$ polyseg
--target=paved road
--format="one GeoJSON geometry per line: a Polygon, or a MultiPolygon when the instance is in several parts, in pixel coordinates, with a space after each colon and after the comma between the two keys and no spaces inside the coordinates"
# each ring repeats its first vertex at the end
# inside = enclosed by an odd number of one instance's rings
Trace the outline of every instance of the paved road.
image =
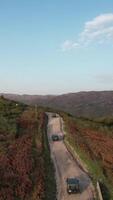
{"type": "Polygon", "coordinates": [[[53,133],[57,133],[62,134],[61,131],[61,122],[60,117],[52,117],[52,115],[50,112],[48,115],[49,119],[48,124],[48,137],[50,145],[51,155],[52,158],[54,163],[56,173],[57,191],[58,191],[57,200],[93,200],[94,193],[94,189],[92,185],[91,181],[87,174],[84,173],[79,167],[77,163],[73,158],[69,152],[68,152],[66,147],[63,141],[54,142],[51,140],[51,136],[53,133]],[[81,192],[80,194],[73,194],[69,195],[66,190],[66,178],[69,177],[76,177],[78,178],[80,182],[80,186],[81,192]]]}

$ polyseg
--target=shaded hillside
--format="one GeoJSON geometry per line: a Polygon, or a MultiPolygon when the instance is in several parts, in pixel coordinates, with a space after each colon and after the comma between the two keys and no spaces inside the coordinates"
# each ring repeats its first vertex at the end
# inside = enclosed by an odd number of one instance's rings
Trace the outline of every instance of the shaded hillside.
{"type": "Polygon", "coordinates": [[[89,92],[85,92],[71,93],[62,95],[54,96],[49,95],[45,96],[37,95],[21,95],[5,94],[4,96],[10,99],[16,100],[22,102],[33,105],[36,104],[43,106],[49,107],[60,110],[65,111],[73,115],[77,116],[94,117],[113,116],[113,91],[101,91],[95,92],[97,91],[93,91],[89,92]]]}

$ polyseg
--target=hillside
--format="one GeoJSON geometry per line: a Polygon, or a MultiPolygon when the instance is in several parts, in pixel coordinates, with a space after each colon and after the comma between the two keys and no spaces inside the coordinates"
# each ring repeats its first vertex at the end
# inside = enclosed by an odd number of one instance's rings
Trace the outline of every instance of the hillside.
{"type": "Polygon", "coordinates": [[[113,91],[92,91],[90,92],[84,92],[72,93],[61,95],[53,96],[55,95],[47,95],[43,96],[39,95],[20,95],[6,94],[2,94],[7,98],[25,103],[32,105],[37,104],[41,106],[49,107],[67,112],[75,116],[94,117],[100,117],[113,116],[113,91]]]}
{"type": "Polygon", "coordinates": [[[81,118],[77,118],[70,116],[69,116],[65,113],[61,114],[65,122],[65,129],[67,133],[65,139],[73,148],[78,154],[81,159],[86,165],[89,171],[94,182],[94,185],[98,180],[100,183],[101,187],[103,196],[105,200],[108,200],[113,199],[113,189],[112,191],[113,185],[113,118],[109,119],[107,118],[103,120],[97,121],[81,118]]]}
{"type": "Polygon", "coordinates": [[[48,195],[50,200],[55,200],[55,182],[54,178],[51,179],[50,177],[54,177],[54,172],[53,167],[51,163],[49,151],[47,144],[47,141],[45,131],[46,122],[47,120],[43,110],[35,107],[27,106],[23,104],[12,101],[7,100],[2,97],[0,99],[0,200],[17,200],[15,199],[24,200],[48,200],[48,195]]]}
{"type": "MultiPolygon", "coordinates": [[[[5,200],[3,199],[11,200],[15,199],[26,200],[54,200],[56,192],[56,186],[54,178],[54,171],[53,166],[51,162],[46,132],[47,119],[44,113],[44,108],[40,108],[35,106],[28,106],[22,103],[17,103],[16,101],[12,101],[8,100],[3,97],[0,97],[0,178],[0,200],[5,200]]],[[[112,189],[113,181],[113,172],[112,168],[113,164],[113,117],[89,119],[82,117],[74,117],[67,114],[65,112],[59,111],[59,113],[63,118],[65,123],[65,127],[67,134],[65,138],[75,149],[80,156],[87,165],[92,177],[93,177],[94,183],[98,180],[101,180],[102,188],[106,200],[110,199],[110,196],[113,197],[112,189]]]]}

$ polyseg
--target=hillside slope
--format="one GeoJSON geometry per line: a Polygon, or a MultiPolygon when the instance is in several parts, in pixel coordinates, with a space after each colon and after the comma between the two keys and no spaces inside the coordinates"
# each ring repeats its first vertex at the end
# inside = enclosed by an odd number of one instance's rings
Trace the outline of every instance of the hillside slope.
{"type": "Polygon", "coordinates": [[[56,195],[55,192],[55,187],[54,172],[53,167],[51,163],[48,146],[47,147],[48,141],[44,138],[46,117],[43,110],[35,107],[27,106],[23,104],[12,101],[7,100],[2,97],[0,99],[0,200],[18,200],[16,199],[23,200],[48,200],[48,195],[50,200],[54,200],[56,195]],[[51,186],[51,191],[49,190],[51,186]]]}
{"type": "Polygon", "coordinates": [[[82,118],[79,118],[71,117],[64,113],[64,114],[61,113],[65,123],[65,129],[67,133],[67,134],[65,138],[68,142],[78,154],[83,161],[85,163],[86,163],[87,167],[90,172],[90,173],[93,178],[95,184],[97,182],[95,181],[100,181],[101,186],[104,199],[107,200],[113,199],[113,189],[112,191],[113,185],[113,118],[111,118],[110,122],[109,120],[95,121],[82,118]]]}
{"type": "Polygon", "coordinates": [[[92,91],[90,92],[84,92],[72,93],[61,95],[53,96],[55,95],[47,95],[43,96],[39,95],[18,95],[8,94],[4,94],[5,97],[10,99],[15,100],[29,104],[33,105],[36,104],[37,104],[41,106],[49,107],[60,110],[65,111],[75,116],[94,117],[113,116],[113,91],[92,91]]]}

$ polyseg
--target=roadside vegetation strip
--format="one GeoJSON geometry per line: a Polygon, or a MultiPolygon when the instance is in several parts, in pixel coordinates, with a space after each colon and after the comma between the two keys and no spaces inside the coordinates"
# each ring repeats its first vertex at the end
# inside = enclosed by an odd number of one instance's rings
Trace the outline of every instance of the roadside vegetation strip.
{"type": "MultiPolygon", "coordinates": [[[[100,180],[105,183],[102,185],[108,185],[108,183],[105,177],[104,176],[100,165],[99,162],[91,160],[92,159],[89,159],[87,155],[78,147],[77,148],[75,144],[73,144],[73,139],[72,141],[68,141],[68,138],[66,144],[67,144],[69,149],[70,149],[72,154],[73,154],[74,157],[76,153],[77,154],[78,154],[81,161],[80,164],[85,171],[87,172],[88,169],[88,174],[90,178],[91,178],[93,183],[95,187],[97,189],[97,181],[100,180]],[[86,166],[88,167],[85,167],[86,166]]],[[[107,188],[105,190],[105,187],[102,193],[102,189],[101,191],[103,198],[103,200],[112,200],[112,195],[111,198],[107,188]]],[[[100,200],[98,193],[98,189],[97,191],[96,189],[96,197],[99,200],[100,200]]],[[[109,189],[109,186],[108,187],[109,189]]]]}
{"type": "Polygon", "coordinates": [[[55,191],[56,192],[54,176],[54,170],[50,159],[50,155],[48,143],[46,136],[46,131],[43,139],[46,123],[45,119],[43,118],[44,114],[44,110],[41,108],[37,108],[37,112],[33,107],[12,101],[7,100],[2,97],[0,99],[0,200],[17,200],[15,199],[22,200],[54,200],[56,197],[55,191]]]}
{"type": "MultiPolygon", "coordinates": [[[[38,136],[38,129],[41,119],[39,118],[36,124],[35,117],[34,108],[26,106],[26,105],[7,100],[2,98],[0,101],[0,110],[1,108],[0,117],[0,174],[0,200],[17,200],[15,199],[22,200],[41,200],[44,195],[44,169],[43,164],[44,166],[43,158],[41,152],[42,152],[41,145],[38,145],[38,149],[35,140],[35,132],[38,136]]],[[[41,144],[42,140],[38,137],[38,144],[41,144]]]]}
{"type": "MultiPolygon", "coordinates": [[[[109,181],[103,172],[103,169],[101,163],[98,159],[90,157],[90,149],[85,148],[85,151],[84,148],[85,146],[83,145],[88,145],[88,143],[83,143],[85,142],[81,132],[81,128],[80,131],[75,122],[76,121],[72,121],[68,123],[68,116],[64,117],[65,122],[65,126],[64,128],[66,133],[65,140],[67,140],[68,144],[70,145],[73,150],[73,151],[77,152],[77,153],[81,159],[86,165],[90,173],[93,180],[93,182],[96,188],[97,181],[99,181],[101,190],[102,191],[103,199],[106,200],[112,200],[113,198],[113,192],[112,187],[109,181]],[[71,128],[70,126],[71,124],[71,128]]],[[[92,151],[91,156],[93,156],[93,152],[92,151]]],[[[94,149],[93,150],[94,152],[94,149]]]]}
{"type": "Polygon", "coordinates": [[[50,153],[50,149],[47,135],[47,130],[48,118],[46,114],[44,114],[44,123],[42,128],[43,134],[43,143],[44,149],[43,156],[44,160],[45,172],[45,195],[44,200],[56,200],[56,184],[55,175],[55,171],[53,163],[51,159],[50,153]]]}

